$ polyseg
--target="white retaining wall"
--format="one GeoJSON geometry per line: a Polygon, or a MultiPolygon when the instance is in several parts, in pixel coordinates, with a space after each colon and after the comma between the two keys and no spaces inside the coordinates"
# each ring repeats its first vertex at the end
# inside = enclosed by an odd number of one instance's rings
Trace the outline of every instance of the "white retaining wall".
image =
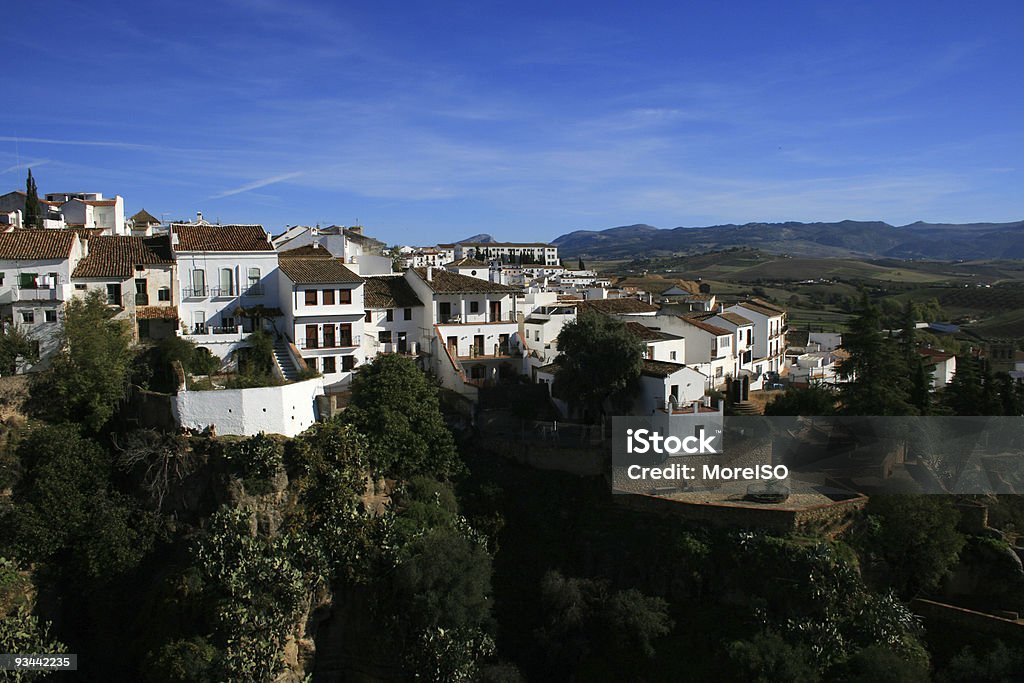
{"type": "Polygon", "coordinates": [[[315,397],[324,393],[323,378],[317,377],[306,381],[278,386],[253,388],[195,391],[180,390],[174,398],[172,409],[176,421],[184,428],[200,430],[212,425],[218,435],[253,435],[261,432],[295,436],[313,425],[316,420],[315,397]]]}

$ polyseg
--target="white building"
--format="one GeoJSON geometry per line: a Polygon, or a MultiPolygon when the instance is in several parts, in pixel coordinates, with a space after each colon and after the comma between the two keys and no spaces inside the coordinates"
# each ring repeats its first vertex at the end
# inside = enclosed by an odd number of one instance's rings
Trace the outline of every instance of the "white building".
{"type": "Polygon", "coordinates": [[[627,320],[625,324],[628,331],[644,344],[644,356],[646,360],[683,364],[686,356],[685,349],[685,341],[683,337],[652,328],[634,320],[627,320]]]}
{"type": "MultiPolygon", "coordinates": [[[[37,347],[39,360],[36,364],[17,367],[18,372],[45,368],[59,347],[60,331],[64,303],[74,295],[70,275],[88,249],[86,243],[74,231],[37,229],[0,233],[0,317],[3,325],[12,325],[22,330],[37,347]]],[[[7,374],[11,368],[0,368],[0,373],[7,374]]]]}
{"type": "Polygon", "coordinates": [[[368,360],[381,353],[417,354],[424,332],[433,324],[426,319],[426,308],[417,296],[404,275],[367,277],[364,282],[364,319],[363,350],[368,360]]]}
{"type": "Polygon", "coordinates": [[[416,249],[407,254],[403,254],[402,269],[413,268],[440,267],[455,260],[455,251],[454,247],[450,246],[445,248],[437,247],[425,247],[416,249]]]}
{"type": "Polygon", "coordinates": [[[746,372],[753,372],[754,342],[754,322],[737,313],[724,311],[707,318],[708,322],[733,332],[734,336],[733,347],[734,366],[730,374],[735,378],[746,372]]]}
{"type": "Polygon", "coordinates": [[[472,258],[466,257],[444,264],[444,268],[449,271],[460,275],[489,280],[491,271],[488,263],[472,258]]]}
{"type": "Polygon", "coordinates": [[[523,348],[520,342],[517,318],[517,297],[523,293],[517,288],[430,267],[423,269],[408,269],[405,278],[425,307],[424,319],[431,324],[421,338],[421,349],[430,354],[431,369],[450,388],[465,393],[465,386],[478,386],[522,373],[523,348]]]}
{"type": "Polygon", "coordinates": [[[46,195],[46,201],[59,203],[61,212],[68,227],[78,227],[99,230],[106,236],[130,234],[125,220],[124,201],[120,195],[110,198],[104,198],[102,193],[51,193],[46,195]]]}
{"type": "Polygon", "coordinates": [[[940,349],[922,348],[918,350],[924,361],[925,366],[931,375],[931,385],[933,389],[940,389],[950,384],[956,372],[956,356],[940,349]]]}
{"type": "Polygon", "coordinates": [[[170,234],[177,267],[179,313],[182,321],[182,332],[198,343],[205,345],[217,344],[217,335],[237,336],[244,332],[252,332],[255,318],[268,322],[267,318],[249,315],[251,309],[262,307],[263,312],[278,306],[278,256],[270,243],[269,236],[260,225],[216,225],[204,223],[176,223],[171,225],[170,234]]]}
{"type": "Polygon", "coordinates": [[[707,389],[716,388],[724,385],[727,377],[732,374],[734,366],[732,342],[734,336],[731,331],[695,317],[688,317],[669,315],[630,315],[620,317],[625,321],[634,321],[654,330],[681,337],[685,340],[682,346],[684,356],[678,360],[703,374],[707,379],[707,389]]]}
{"type": "Polygon", "coordinates": [[[329,388],[347,384],[351,379],[351,372],[367,358],[362,348],[364,321],[363,280],[337,259],[329,257],[307,258],[282,256],[279,263],[279,287],[284,333],[299,350],[308,368],[318,371],[323,375],[325,386],[329,388]]]}
{"type": "Polygon", "coordinates": [[[759,299],[753,299],[736,304],[726,309],[754,322],[753,371],[756,376],[768,372],[780,372],[784,366],[785,343],[784,339],[786,314],[785,310],[759,299]]]}
{"type": "Polygon", "coordinates": [[[87,241],[88,253],[77,265],[72,274],[75,296],[84,296],[91,290],[100,290],[108,305],[117,308],[116,317],[129,321],[135,339],[159,339],[174,335],[179,326],[178,309],[176,304],[177,282],[170,235],[151,237],[129,236],[92,236],[87,241]]]}
{"type": "Polygon", "coordinates": [[[486,261],[496,261],[504,263],[527,264],[539,264],[551,266],[559,265],[558,248],[552,244],[538,243],[488,242],[482,243],[469,242],[463,243],[438,245],[438,249],[446,250],[450,249],[454,250],[454,259],[471,257],[486,261]]]}

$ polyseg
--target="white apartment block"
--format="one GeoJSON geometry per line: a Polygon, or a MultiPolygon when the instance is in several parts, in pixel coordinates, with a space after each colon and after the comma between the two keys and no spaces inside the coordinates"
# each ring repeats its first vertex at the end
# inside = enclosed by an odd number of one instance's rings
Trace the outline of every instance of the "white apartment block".
{"type": "Polygon", "coordinates": [[[362,347],[364,323],[363,279],[354,273],[338,259],[329,257],[310,258],[281,256],[278,269],[280,300],[284,334],[298,349],[307,367],[321,373],[327,388],[349,383],[353,369],[367,359],[362,347]]]}

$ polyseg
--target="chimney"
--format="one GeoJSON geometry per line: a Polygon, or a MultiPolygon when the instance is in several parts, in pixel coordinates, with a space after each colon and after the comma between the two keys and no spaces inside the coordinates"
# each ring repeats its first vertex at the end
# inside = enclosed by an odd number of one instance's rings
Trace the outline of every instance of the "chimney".
{"type": "Polygon", "coordinates": [[[433,267],[428,265],[427,267],[426,274],[426,279],[428,282],[432,281],[432,275],[433,267]]]}
{"type": "Polygon", "coordinates": [[[719,313],[723,313],[725,312],[724,303],[719,303],[718,307],[718,311],[719,313]]]}
{"type": "Polygon", "coordinates": [[[203,222],[203,215],[201,211],[197,211],[197,218],[196,222],[199,223],[203,222]]]}

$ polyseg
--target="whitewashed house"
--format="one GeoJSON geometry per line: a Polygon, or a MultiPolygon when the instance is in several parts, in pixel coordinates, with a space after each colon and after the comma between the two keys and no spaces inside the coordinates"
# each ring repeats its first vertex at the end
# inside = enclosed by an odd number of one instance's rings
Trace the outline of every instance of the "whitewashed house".
{"type": "MultiPolygon", "coordinates": [[[[0,320],[4,326],[15,326],[24,332],[37,347],[39,358],[37,363],[16,368],[18,372],[45,368],[59,348],[60,328],[63,312],[63,304],[73,296],[71,274],[88,249],[85,242],[75,231],[39,229],[0,233],[0,320]]],[[[11,368],[0,368],[0,373],[9,374],[11,368]]]]}
{"type": "Polygon", "coordinates": [[[102,193],[50,193],[45,196],[48,202],[59,204],[61,212],[68,227],[78,227],[99,230],[103,235],[112,236],[130,234],[125,220],[124,199],[119,195],[112,198],[104,198],[102,193]]]}
{"type": "Polygon", "coordinates": [[[180,333],[223,357],[236,348],[246,333],[252,332],[257,319],[265,326],[271,325],[278,303],[278,255],[271,245],[269,236],[260,225],[218,225],[202,223],[175,223],[170,226],[170,235],[177,268],[179,314],[182,322],[180,333]]]}
{"type": "Polygon", "coordinates": [[[472,258],[467,257],[455,260],[444,265],[445,269],[451,272],[466,276],[478,278],[486,280],[490,280],[490,267],[488,263],[472,258]]]}
{"type": "Polygon", "coordinates": [[[88,239],[88,254],[80,260],[72,274],[75,296],[86,296],[90,290],[99,290],[109,306],[117,310],[115,317],[129,321],[134,339],[159,339],[175,335],[179,325],[177,302],[177,281],[170,237],[166,234],[154,237],[126,236],[93,236],[88,239]]]}
{"type": "Polygon", "coordinates": [[[732,306],[726,309],[754,322],[753,371],[756,376],[768,372],[780,372],[785,364],[785,348],[786,314],[785,310],[760,299],[751,299],[732,306]]]}
{"type": "Polygon", "coordinates": [[[439,269],[429,268],[406,270],[405,278],[425,307],[425,319],[431,323],[421,338],[421,349],[430,355],[431,368],[446,386],[462,393],[476,393],[465,389],[466,385],[477,386],[522,374],[523,352],[517,319],[517,299],[522,293],[520,289],[439,269]]]}
{"type": "Polygon", "coordinates": [[[365,278],[363,288],[364,323],[363,348],[366,358],[371,359],[381,353],[393,353],[417,355],[424,331],[433,325],[426,317],[426,308],[404,276],[400,274],[389,276],[373,276],[365,278]]]}
{"type": "Polygon", "coordinates": [[[734,361],[733,369],[730,374],[734,377],[740,377],[743,373],[753,373],[754,341],[754,323],[740,314],[728,311],[724,311],[707,318],[708,322],[733,332],[734,336],[732,353],[734,361]]]}
{"type": "Polygon", "coordinates": [[[939,349],[927,348],[922,348],[917,351],[922,356],[926,369],[930,372],[932,389],[940,389],[950,384],[956,372],[956,355],[939,349]]]}
{"type": "Polygon", "coordinates": [[[363,279],[354,273],[339,259],[329,257],[309,258],[281,256],[279,264],[279,286],[284,334],[298,349],[307,367],[321,373],[328,389],[346,384],[350,381],[352,371],[366,359],[362,344],[364,325],[363,279]]]}

